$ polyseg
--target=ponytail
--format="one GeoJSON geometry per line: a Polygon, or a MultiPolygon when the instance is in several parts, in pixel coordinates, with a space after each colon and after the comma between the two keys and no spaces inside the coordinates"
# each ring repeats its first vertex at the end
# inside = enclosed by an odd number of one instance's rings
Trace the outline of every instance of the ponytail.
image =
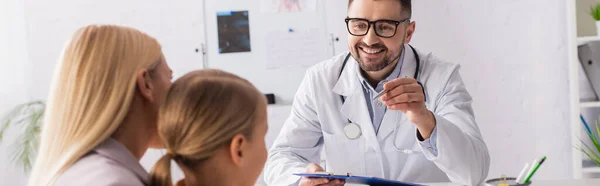
{"type": "Polygon", "coordinates": [[[168,153],[159,160],[151,172],[150,186],[172,186],[170,171],[170,160],[174,160],[184,173],[184,181],[191,182],[208,180],[198,180],[207,173],[201,172],[206,162],[222,148],[230,144],[236,134],[242,134],[250,140],[255,127],[259,121],[259,117],[266,112],[266,101],[264,95],[257,90],[250,82],[233,74],[215,69],[207,69],[190,72],[178,79],[170,86],[165,99],[159,110],[157,126],[161,141],[168,153]]]}
{"type": "Polygon", "coordinates": [[[173,186],[173,184],[171,174],[171,160],[174,157],[170,154],[172,153],[167,153],[156,163],[152,169],[151,173],[150,182],[149,186],[173,186]]]}

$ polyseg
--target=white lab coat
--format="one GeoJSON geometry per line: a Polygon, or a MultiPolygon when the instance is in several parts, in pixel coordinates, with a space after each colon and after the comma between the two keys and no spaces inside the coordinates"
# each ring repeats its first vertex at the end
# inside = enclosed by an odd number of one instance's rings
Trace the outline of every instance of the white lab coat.
{"type": "MultiPolygon", "coordinates": [[[[471,105],[472,99],[466,89],[459,74],[459,65],[441,61],[430,54],[419,54],[421,62],[421,69],[418,79],[425,86],[426,107],[434,113],[436,121],[438,157],[432,154],[418,143],[416,127],[401,111],[388,110],[384,116],[378,134],[374,131],[357,71],[357,63],[351,56],[339,80],[338,75],[343,61],[347,52],[315,65],[308,70],[295,96],[291,113],[270,150],[265,172],[265,181],[269,186],[296,185],[299,177],[291,174],[305,171],[306,165],[311,162],[318,164],[322,157],[326,162],[324,166],[327,172],[378,177],[415,183],[450,182],[469,185],[478,185],[487,177],[490,161],[488,151],[475,120],[471,105]],[[359,139],[352,140],[345,137],[344,126],[348,123],[347,119],[360,125],[363,133],[359,139]],[[403,153],[408,149],[417,152],[412,154],[403,153]],[[340,96],[347,96],[343,105],[340,96]],[[322,147],[324,156],[320,157],[322,147]]],[[[415,57],[410,47],[405,47],[406,51],[400,77],[413,77],[416,67],[415,57]]]]}

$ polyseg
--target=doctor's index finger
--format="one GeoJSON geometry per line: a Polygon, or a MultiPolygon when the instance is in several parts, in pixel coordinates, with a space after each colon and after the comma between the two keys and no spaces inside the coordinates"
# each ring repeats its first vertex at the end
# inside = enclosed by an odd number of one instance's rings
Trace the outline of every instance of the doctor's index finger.
{"type": "Polygon", "coordinates": [[[384,84],[384,90],[389,90],[401,85],[410,84],[416,83],[417,81],[413,78],[404,77],[402,78],[397,78],[390,81],[384,84]]]}

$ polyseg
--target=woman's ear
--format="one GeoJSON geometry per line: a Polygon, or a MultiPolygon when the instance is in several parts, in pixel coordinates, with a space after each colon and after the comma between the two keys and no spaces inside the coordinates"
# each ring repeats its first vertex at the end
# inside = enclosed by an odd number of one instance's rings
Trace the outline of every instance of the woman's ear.
{"type": "Polygon", "coordinates": [[[230,146],[230,155],[234,164],[239,167],[242,166],[243,157],[246,156],[245,151],[245,150],[248,146],[248,142],[245,136],[241,134],[236,134],[232,139],[230,146]]]}
{"type": "Polygon", "coordinates": [[[147,69],[144,69],[137,72],[136,77],[136,87],[142,97],[150,102],[154,102],[153,93],[153,87],[150,75],[147,69]]]}

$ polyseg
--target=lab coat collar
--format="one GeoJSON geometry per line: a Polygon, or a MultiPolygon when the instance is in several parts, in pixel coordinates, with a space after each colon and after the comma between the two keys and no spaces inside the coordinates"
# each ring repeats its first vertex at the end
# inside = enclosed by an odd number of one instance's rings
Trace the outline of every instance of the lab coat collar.
{"type": "Polygon", "coordinates": [[[405,77],[414,78],[414,73],[416,69],[416,58],[414,54],[417,51],[413,51],[413,50],[407,43],[404,47],[404,55],[405,57],[403,61],[403,65],[399,77],[405,77]]]}
{"type": "MultiPolygon", "coordinates": [[[[352,69],[356,69],[358,65],[356,60],[351,56],[349,56],[345,66],[341,74],[337,74],[336,73],[336,77],[339,75],[339,77],[333,89],[333,92],[339,95],[348,96],[352,94],[359,88],[360,84],[359,75],[357,71],[352,69]]],[[[338,69],[342,70],[342,65],[343,61],[346,57],[346,54],[341,58],[342,62],[339,66],[338,69]]],[[[340,71],[335,71],[338,72],[340,71]]]]}
{"type": "Polygon", "coordinates": [[[122,144],[116,140],[109,137],[108,139],[95,148],[93,151],[100,155],[113,160],[119,163],[123,166],[129,169],[130,171],[134,172],[137,177],[146,184],[149,183],[148,179],[149,175],[146,171],[140,164],[138,159],[122,144]]]}

